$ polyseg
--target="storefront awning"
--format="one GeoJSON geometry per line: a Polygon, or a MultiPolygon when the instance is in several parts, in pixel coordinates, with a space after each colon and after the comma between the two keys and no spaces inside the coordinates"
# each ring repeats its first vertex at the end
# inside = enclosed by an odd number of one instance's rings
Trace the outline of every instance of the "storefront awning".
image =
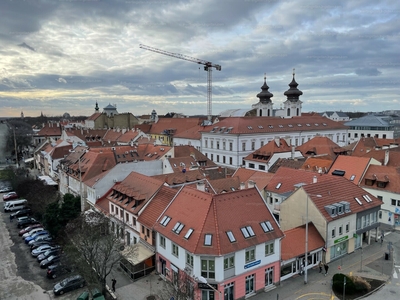
{"type": "Polygon", "coordinates": [[[144,261],[154,255],[154,252],[149,249],[140,243],[135,244],[130,246],[126,246],[122,253],[121,253],[124,258],[132,264],[135,265],[139,263],[144,261]]]}

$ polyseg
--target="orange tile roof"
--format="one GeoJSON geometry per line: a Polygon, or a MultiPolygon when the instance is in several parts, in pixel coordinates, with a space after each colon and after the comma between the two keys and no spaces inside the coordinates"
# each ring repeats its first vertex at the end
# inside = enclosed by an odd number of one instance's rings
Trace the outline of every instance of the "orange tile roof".
{"type": "Polygon", "coordinates": [[[324,156],[308,157],[303,164],[300,169],[302,169],[306,171],[327,173],[333,162],[333,159],[328,155],[324,156]]]}
{"type": "Polygon", "coordinates": [[[341,170],[346,172],[343,177],[349,180],[352,180],[355,184],[359,184],[361,179],[363,175],[366,171],[370,163],[371,159],[367,157],[360,157],[343,155],[339,155],[334,162],[329,172],[331,174],[336,170],[341,170]]]}
{"type": "Polygon", "coordinates": [[[122,130],[110,129],[105,133],[105,135],[103,137],[103,141],[109,143],[116,142],[121,135],[122,137],[122,130]]]}
{"type": "Polygon", "coordinates": [[[178,192],[178,190],[174,189],[164,186],[162,186],[158,193],[154,197],[150,202],[143,210],[138,217],[137,221],[142,224],[149,228],[153,228],[157,220],[160,216],[167,206],[172,200],[178,192]]]}
{"type": "Polygon", "coordinates": [[[119,137],[117,138],[117,142],[126,143],[128,143],[134,140],[139,134],[139,131],[129,130],[127,131],[119,137]]]}
{"type": "Polygon", "coordinates": [[[278,153],[291,152],[292,150],[292,146],[287,144],[286,140],[282,139],[278,139],[278,143],[274,140],[273,140],[269,142],[265,145],[247,156],[244,159],[246,160],[264,162],[262,163],[267,163],[273,155],[274,153],[278,153]]]}
{"type": "Polygon", "coordinates": [[[347,201],[350,205],[351,214],[354,214],[368,209],[380,207],[383,203],[382,201],[360,187],[343,177],[328,175],[324,175],[330,179],[328,180],[321,180],[316,183],[305,185],[302,187],[307,194],[309,199],[313,202],[322,215],[328,222],[339,219],[349,215],[346,213],[333,217],[326,211],[325,206],[342,201],[347,201]],[[362,197],[367,194],[372,201],[368,202],[362,197]],[[362,205],[359,205],[355,198],[359,199],[362,205]]]}
{"type": "Polygon", "coordinates": [[[89,120],[96,120],[100,115],[101,117],[101,113],[96,113],[92,114],[89,118],[86,119],[89,120]]]}
{"type": "Polygon", "coordinates": [[[296,150],[301,152],[303,155],[305,157],[313,155],[329,155],[332,159],[336,158],[337,154],[342,153],[346,153],[346,151],[340,147],[330,139],[327,137],[316,136],[309,141],[297,147],[296,146],[296,150]]]}
{"type": "Polygon", "coordinates": [[[300,169],[303,165],[306,159],[304,158],[299,159],[279,158],[268,170],[268,172],[272,173],[276,173],[277,170],[281,167],[285,167],[293,169],[300,169]]]}
{"type": "Polygon", "coordinates": [[[62,130],[61,126],[57,126],[57,124],[55,123],[46,123],[44,126],[35,136],[61,136],[62,130]]]}
{"type": "Polygon", "coordinates": [[[159,189],[163,186],[164,182],[157,179],[140,174],[141,173],[131,172],[121,183],[114,185],[112,192],[107,195],[107,197],[110,201],[119,206],[123,207],[134,214],[137,214],[140,209],[152,198],[159,189]],[[120,193],[122,196],[117,197],[116,195],[113,196],[111,195],[116,192],[120,193]],[[133,197],[131,201],[129,201],[129,197],[133,197]]]}
{"type": "Polygon", "coordinates": [[[188,187],[183,187],[174,200],[158,220],[154,227],[155,230],[191,253],[198,255],[223,255],[234,252],[283,237],[283,233],[280,229],[270,211],[265,204],[261,196],[255,188],[226,193],[215,195],[210,194],[188,187]],[[255,234],[255,236],[246,239],[241,232],[240,228],[246,226],[251,226],[255,234]],[[265,233],[259,223],[264,221],[269,221],[273,227],[273,231],[265,233]],[[185,225],[179,234],[174,233],[172,229],[178,221],[185,225]],[[208,246],[204,245],[205,237],[206,233],[212,235],[212,245],[208,246]],[[228,231],[232,231],[236,241],[231,244],[226,233],[228,231]],[[171,219],[165,227],[160,224],[164,216],[169,216],[171,219]],[[193,232],[188,239],[184,238],[189,228],[193,228],[193,232]]]}
{"type": "Polygon", "coordinates": [[[229,178],[224,178],[213,180],[209,180],[208,182],[211,188],[218,194],[225,192],[229,192],[237,190],[241,189],[240,188],[240,182],[239,177],[233,177],[229,178]]]}
{"type": "MultiPolygon", "coordinates": [[[[306,226],[304,223],[304,225],[284,231],[285,236],[282,240],[281,245],[281,260],[287,260],[298,257],[305,254],[306,226]]],[[[312,222],[308,223],[308,251],[310,252],[316,250],[325,246],[325,242],[323,238],[318,231],[312,222]]]]}
{"type": "Polygon", "coordinates": [[[308,131],[314,131],[323,132],[324,130],[341,129],[346,130],[348,127],[342,124],[321,116],[319,115],[314,115],[310,116],[304,116],[288,118],[272,117],[231,117],[225,118],[212,126],[208,126],[203,129],[202,132],[209,132],[213,130],[213,128],[218,127],[218,131],[224,127],[224,131],[228,130],[228,128],[232,128],[228,134],[241,134],[264,133],[292,132],[295,131],[301,132],[308,131]]]}
{"type": "Polygon", "coordinates": [[[240,182],[244,182],[247,187],[248,185],[248,181],[250,180],[254,182],[259,190],[263,190],[269,183],[273,177],[275,175],[272,173],[268,173],[254,170],[250,170],[243,168],[238,168],[234,174],[233,176],[235,176],[239,177],[240,182]]]}
{"type": "Polygon", "coordinates": [[[201,139],[201,135],[200,130],[201,130],[205,127],[204,126],[198,125],[190,128],[188,128],[174,135],[174,138],[185,138],[190,139],[199,140],[201,139]]]}
{"type": "Polygon", "coordinates": [[[152,176],[152,177],[165,182],[167,184],[171,186],[174,185],[178,185],[184,183],[194,182],[205,178],[205,174],[200,170],[199,169],[195,170],[191,170],[184,172],[186,173],[179,172],[181,173],[174,173],[164,174],[152,176]]]}
{"type": "Polygon", "coordinates": [[[370,165],[360,183],[360,186],[365,188],[372,189],[394,193],[400,194],[400,168],[388,166],[370,165]],[[365,185],[365,179],[369,179],[373,180],[373,185],[365,185]],[[378,181],[382,182],[386,182],[386,187],[379,187],[377,184],[378,181]]]}
{"type": "Polygon", "coordinates": [[[373,158],[380,162],[380,163],[384,165],[385,163],[385,156],[387,155],[388,160],[386,165],[396,167],[400,167],[400,148],[396,147],[398,148],[384,149],[376,150],[372,150],[361,157],[364,157],[373,158]]]}
{"type": "Polygon", "coordinates": [[[193,127],[198,127],[199,123],[200,125],[202,121],[200,118],[160,118],[157,123],[153,123],[150,130],[150,134],[162,134],[166,130],[173,130],[173,134],[171,135],[175,136],[175,134],[179,134],[193,127]]]}
{"type": "Polygon", "coordinates": [[[274,175],[265,189],[269,191],[280,194],[291,192],[294,192],[298,187],[294,186],[296,185],[307,184],[311,184],[316,176],[317,181],[326,180],[328,175],[322,174],[316,175],[315,173],[302,170],[298,170],[285,167],[280,167],[274,175]]]}

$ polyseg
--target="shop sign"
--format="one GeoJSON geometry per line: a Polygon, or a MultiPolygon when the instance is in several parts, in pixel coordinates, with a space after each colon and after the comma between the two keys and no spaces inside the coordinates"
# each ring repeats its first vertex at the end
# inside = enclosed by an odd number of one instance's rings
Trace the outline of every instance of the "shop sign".
{"type": "Polygon", "coordinates": [[[347,235],[343,237],[336,240],[334,240],[334,244],[340,243],[348,239],[348,236],[347,235]]]}
{"type": "Polygon", "coordinates": [[[256,260],[258,261],[254,261],[245,265],[244,268],[245,269],[250,268],[257,265],[261,263],[261,260],[256,260]]]}
{"type": "Polygon", "coordinates": [[[199,282],[198,284],[198,288],[200,289],[207,290],[213,290],[213,287],[216,291],[218,289],[218,285],[216,284],[211,284],[203,283],[199,282]]]}

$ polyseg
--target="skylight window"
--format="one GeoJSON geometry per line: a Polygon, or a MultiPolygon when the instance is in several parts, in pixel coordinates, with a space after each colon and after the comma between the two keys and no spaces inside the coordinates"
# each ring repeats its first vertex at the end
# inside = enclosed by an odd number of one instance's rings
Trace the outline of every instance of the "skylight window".
{"type": "Polygon", "coordinates": [[[263,126],[262,125],[258,125],[259,130],[260,129],[263,129],[263,126]]]}
{"type": "Polygon", "coordinates": [[[169,222],[171,219],[169,216],[164,216],[160,223],[161,225],[165,227],[169,222]]]}
{"type": "Polygon", "coordinates": [[[351,175],[350,180],[351,181],[353,181],[355,179],[356,175],[351,175]]]}
{"type": "Polygon", "coordinates": [[[269,129],[270,127],[272,130],[273,126],[274,125],[269,125],[269,129]]]}
{"type": "Polygon", "coordinates": [[[283,128],[285,126],[281,125],[279,125],[278,124],[279,128],[283,128]]]}
{"type": "Polygon", "coordinates": [[[245,226],[247,227],[242,227],[241,230],[245,238],[249,238],[250,237],[255,236],[255,234],[251,226],[245,226]]]}
{"type": "Polygon", "coordinates": [[[302,127],[302,124],[297,124],[298,127],[302,127]]]}
{"type": "Polygon", "coordinates": [[[246,127],[250,130],[252,130],[254,128],[251,126],[246,127]]]}
{"type": "Polygon", "coordinates": [[[276,186],[276,189],[279,189],[281,187],[282,183],[278,183],[276,186]]]}
{"type": "Polygon", "coordinates": [[[189,238],[193,232],[194,230],[191,228],[189,228],[189,229],[185,235],[184,237],[185,239],[189,239],[189,238]]]}
{"type": "Polygon", "coordinates": [[[319,124],[317,123],[313,124],[316,126],[319,126],[319,124]]]}
{"type": "Polygon", "coordinates": [[[367,195],[363,195],[363,197],[367,203],[372,202],[372,199],[367,195]]]}
{"type": "Polygon", "coordinates": [[[268,221],[263,221],[265,222],[261,222],[260,224],[262,228],[265,233],[271,231],[273,231],[273,228],[270,222],[268,221]]]}
{"type": "Polygon", "coordinates": [[[312,126],[308,123],[305,125],[308,127],[312,126]]]}
{"type": "Polygon", "coordinates": [[[236,242],[236,240],[232,232],[233,231],[227,231],[226,233],[231,243],[236,242]]]}
{"type": "Polygon", "coordinates": [[[204,245],[209,246],[213,245],[212,244],[212,234],[205,234],[204,245]]]}
{"type": "Polygon", "coordinates": [[[359,205],[362,205],[362,203],[357,197],[353,198],[356,200],[359,205]]]}
{"type": "Polygon", "coordinates": [[[293,127],[293,125],[292,124],[288,124],[288,127],[293,127]]]}
{"type": "Polygon", "coordinates": [[[327,126],[327,124],[325,123],[321,123],[324,125],[322,126],[327,126]]]}

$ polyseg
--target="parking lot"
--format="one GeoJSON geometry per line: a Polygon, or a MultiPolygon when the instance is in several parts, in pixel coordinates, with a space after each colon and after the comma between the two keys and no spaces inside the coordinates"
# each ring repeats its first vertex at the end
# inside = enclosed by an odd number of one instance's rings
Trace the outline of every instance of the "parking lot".
{"type": "MultiPolygon", "coordinates": [[[[17,227],[16,221],[10,222],[9,213],[5,213],[1,208],[0,229],[0,253],[1,257],[0,264],[0,299],[19,299],[46,300],[50,299],[69,300],[74,300],[87,288],[83,288],[69,292],[61,296],[55,296],[52,290],[55,283],[60,282],[63,278],[68,276],[68,274],[52,279],[48,279],[46,275],[46,269],[41,269],[36,259],[31,256],[30,249],[19,235],[19,229],[17,227]]],[[[0,194],[0,202],[3,194],[0,194]]]]}

